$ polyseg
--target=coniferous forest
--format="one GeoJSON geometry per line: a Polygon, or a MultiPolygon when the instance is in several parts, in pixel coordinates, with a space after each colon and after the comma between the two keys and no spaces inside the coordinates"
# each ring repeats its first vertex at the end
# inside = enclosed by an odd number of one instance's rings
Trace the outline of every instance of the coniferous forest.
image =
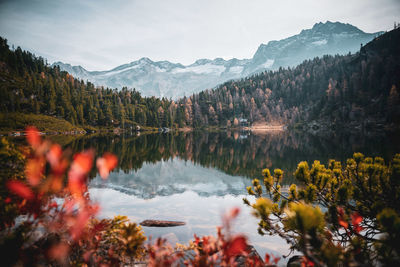
{"type": "Polygon", "coordinates": [[[1,39],[0,52],[0,112],[7,114],[17,112],[48,115],[66,120],[75,125],[83,126],[127,128],[137,126],[180,128],[185,127],[201,128],[206,127],[233,127],[238,126],[240,118],[246,118],[250,123],[275,124],[302,127],[312,125],[347,128],[395,128],[399,126],[400,110],[400,49],[397,44],[400,40],[400,29],[395,29],[376,38],[361,48],[358,53],[341,56],[325,56],[305,61],[296,67],[263,72],[243,79],[226,82],[218,87],[176,100],[152,97],[143,97],[134,89],[124,88],[120,90],[95,86],[91,83],[76,79],[57,67],[51,67],[45,60],[19,48],[12,50],[5,39],[1,39]]]}

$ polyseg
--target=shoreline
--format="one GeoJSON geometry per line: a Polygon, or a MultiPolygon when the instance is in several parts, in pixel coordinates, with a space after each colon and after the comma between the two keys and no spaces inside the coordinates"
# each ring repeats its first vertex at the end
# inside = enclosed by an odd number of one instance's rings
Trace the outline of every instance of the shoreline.
{"type": "Polygon", "coordinates": [[[256,125],[248,127],[243,127],[242,129],[253,132],[269,132],[280,131],[284,131],[287,129],[286,125],[256,125]]]}

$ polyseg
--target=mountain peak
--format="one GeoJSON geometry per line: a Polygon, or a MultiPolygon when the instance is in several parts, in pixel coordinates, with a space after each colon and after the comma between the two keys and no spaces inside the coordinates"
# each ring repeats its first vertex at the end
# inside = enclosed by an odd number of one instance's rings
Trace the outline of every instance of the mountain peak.
{"type": "Polygon", "coordinates": [[[357,33],[364,33],[363,31],[356,27],[348,23],[334,22],[332,22],[328,20],[324,23],[320,22],[319,23],[315,23],[312,28],[311,31],[315,32],[334,33],[350,32],[357,33]]]}
{"type": "Polygon", "coordinates": [[[68,63],[60,62],[62,61],[58,61],[53,63],[52,62],[51,66],[59,66],[60,68],[64,68],[64,69],[68,68],[69,69],[73,69],[77,70],[78,69],[87,71],[80,65],[78,65],[74,66],[68,63]]]}
{"type": "Polygon", "coordinates": [[[100,71],[92,72],[65,64],[58,64],[63,69],[78,77],[86,79],[96,84],[108,86],[112,88],[120,88],[125,86],[137,88],[143,95],[150,96],[154,95],[159,96],[176,97],[191,94],[207,88],[212,88],[225,81],[242,77],[266,70],[273,70],[280,67],[295,66],[304,60],[328,54],[345,54],[358,51],[361,43],[367,43],[380,33],[365,33],[356,27],[346,23],[326,21],[314,24],[312,28],[306,29],[296,35],[277,41],[271,41],[266,44],[261,44],[252,59],[232,59],[226,60],[219,57],[212,59],[199,59],[189,65],[184,65],[167,61],[153,61],[146,56],[130,63],[122,65],[108,71],[100,71]]]}
{"type": "Polygon", "coordinates": [[[206,59],[202,58],[204,59],[199,59],[195,61],[192,65],[202,65],[212,62],[212,60],[208,59],[206,59]]]}
{"type": "Polygon", "coordinates": [[[139,63],[145,63],[149,64],[153,63],[153,61],[147,57],[141,57],[143,58],[139,59],[139,63]]]}

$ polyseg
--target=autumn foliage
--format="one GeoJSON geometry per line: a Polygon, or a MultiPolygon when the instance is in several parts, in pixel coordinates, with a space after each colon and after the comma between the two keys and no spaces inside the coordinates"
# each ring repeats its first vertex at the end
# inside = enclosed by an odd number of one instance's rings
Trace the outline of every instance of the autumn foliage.
{"type": "MultiPolygon", "coordinates": [[[[107,180],[108,174],[118,165],[118,158],[107,152],[95,160],[95,150],[86,150],[73,155],[59,146],[41,138],[37,130],[33,127],[26,130],[27,138],[30,148],[19,151],[5,140],[1,140],[0,158],[7,163],[2,163],[2,176],[8,176],[7,180],[1,180],[1,224],[0,249],[9,256],[3,260],[6,266],[22,265],[29,266],[45,265],[112,266],[124,264],[132,264],[138,260],[143,260],[150,266],[169,266],[182,264],[188,266],[233,266],[238,265],[253,266],[276,265],[280,258],[268,254],[262,259],[251,251],[245,235],[232,233],[232,222],[240,212],[237,207],[224,215],[216,236],[197,237],[187,246],[173,247],[162,239],[145,244],[146,237],[140,227],[123,216],[117,216],[112,219],[100,219],[96,217],[101,207],[91,200],[88,191],[88,176],[95,164],[101,177],[107,180]],[[23,169],[17,166],[22,162],[26,165],[23,169]]],[[[393,266],[399,263],[400,221],[399,201],[400,191],[400,155],[396,155],[387,166],[379,156],[373,159],[356,152],[344,165],[331,159],[326,167],[317,160],[309,167],[307,162],[300,162],[294,175],[300,184],[290,186],[287,192],[282,192],[281,182],[283,178],[283,172],[277,168],[272,175],[268,169],[263,170],[263,180],[253,179],[253,186],[247,188],[249,194],[257,197],[254,203],[244,200],[253,209],[254,215],[260,219],[258,230],[260,234],[276,234],[286,240],[293,250],[302,252],[302,266],[371,265],[380,264],[393,266]]]]}
{"type": "Polygon", "coordinates": [[[260,220],[258,230],[260,234],[271,234],[278,235],[287,241],[293,250],[301,251],[303,255],[303,266],[374,266],[378,265],[391,266],[400,266],[400,251],[399,247],[400,237],[400,154],[395,155],[392,161],[387,166],[382,158],[378,157],[373,158],[367,157],[360,153],[354,153],[353,157],[347,160],[346,165],[331,159],[326,166],[315,160],[310,169],[308,162],[300,162],[294,174],[299,183],[290,185],[287,192],[283,192],[281,184],[283,172],[276,168],[272,175],[269,169],[263,170],[263,180],[253,179],[253,185],[247,188],[249,194],[256,197],[255,203],[250,203],[246,198],[243,202],[252,207],[254,213],[260,220]]]}
{"type": "MultiPolygon", "coordinates": [[[[143,255],[145,237],[140,227],[130,222],[126,217],[118,216],[113,219],[97,219],[96,215],[100,208],[97,204],[92,202],[87,189],[88,175],[93,166],[95,154],[93,150],[87,150],[71,156],[69,152],[64,150],[58,145],[42,139],[38,131],[33,126],[26,129],[28,143],[31,149],[25,155],[25,180],[20,177],[11,178],[5,182],[5,187],[9,191],[4,201],[6,205],[2,211],[6,214],[10,210],[16,210],[16,216],[9,215],[9,220],[3,220],[1,227],[1,250],[8,252],[8,256],[4,263],[8,265],[24,265],[24,266],[49,264],[74,265],[86,265],[97,266],[102,264],[109,265],[114,265],[122,261],[128,261],[143,255]]],[[[111,170],[115,168],[118,161],[116,157],[108,152],[96,160],[96,165],[101,175],[105,180],[111,170]]],[[[3,139],[4,144],[8,143],[3,139]]]]}
{"type": "MultiPolygon", "coordinates": [[[[101,207],[90,199],[88,188],[88,175],[92,170],[95,162],[100,176],[105,180],[118,163],[117,157],[110,153],[105,153],[95,160],[95,151],[90,149],[72,155],[68,150],[63,150],[61,146],[42,139],[35,127],[29,127],[26,131],[29,149],[25,149],[24,156],[3,138],[2,143],[2,151],[7,151],[5,159],[9,159],[11,155],[18,154],[20,162],[25,162],[25,169],[18,175],[10,175],[4,183],[6,191],[2,197],[2,217],[7,218],[1,222],[0,250],[9,254],[3,263],[7,266],[40,266],[44,265],[109,266],[130,265],[138,261],[144,261],[150,266],[167,266],[183,264],[187,266],[235,266],[241,263],[247,266],[264,266],[264,262],[258,255],[251,252],[246,236],[239,234],[232,234],[231,224],[240,212],[238,207],[223,215],[223,226],[218,228],[217,236],[196,237],[189,245],[174,248],[163,239],[158,239],[145,245],[146,238],[140,226],[130,222],[126,216],[117,216],[112,219],[100,219],[96,217],[101,207]]],[[[266,263],[275,264],[280,260],[267,254],[265,258],[266,263]]]]}

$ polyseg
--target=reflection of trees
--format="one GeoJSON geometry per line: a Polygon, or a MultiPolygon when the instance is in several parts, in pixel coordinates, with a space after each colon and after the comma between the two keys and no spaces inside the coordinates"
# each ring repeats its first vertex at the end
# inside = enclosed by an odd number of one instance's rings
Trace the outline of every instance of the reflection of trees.
{"type": "Polygon", "coordinates": [[[359,151],[372,156],[379,155],[388,160],[400,147],[399,141],[393,136],[370,137],[365,136],[338,135],[323,137],[319,137],[291,132],[277,132],[259,135],[236,132],[196,132],[183,133],[143,134],[139,136],[131,135],[105,135],[85,136],[72,141],[67,146],[77,151],[93,147],[99,155],[106,151],[114,152],[119,158],[119,169],[125,172],[140,169],[144,162],[154,163],[162,160],[167,160],[177,156],[203,166],[215,168],[232,175],[240,175],[253,178],[259,176],[263,168],[279,168],[284,169],[287,183],[291,182],[293,172],[300,161],[306,160],[310,162],[317,159],[324,163],[331,158],[343,161],[355,151],[359,151]]]}

